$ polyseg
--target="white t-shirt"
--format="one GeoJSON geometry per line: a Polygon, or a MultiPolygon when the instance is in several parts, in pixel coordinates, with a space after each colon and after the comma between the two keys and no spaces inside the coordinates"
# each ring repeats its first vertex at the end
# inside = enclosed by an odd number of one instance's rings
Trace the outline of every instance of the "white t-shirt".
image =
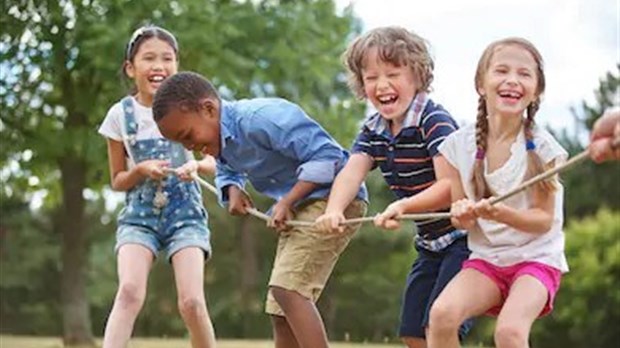
{"type": "MultiPolygon", "coordinates": [[[[546,264],[564,272],[569,271],[564,252],[563,213],[563,186],[557,181],[557,189],[555,193],[555,211],[551,229],[543,234],[528,233],[513,228],[507,225],[484,219],[478,219],[478,227],[468,233],[469,246],[472,252],[470,259],[482,259],[498,266],[508,266],[525,261],[534,261],[546,264]]],[[[458,170],[467,199],[474,199],[471,177],[475,161],[476,146],[475,137],[475,125],[468,125],[451,134],[439,147],[440,152],[452,166],[458,170]]],[[[485,179],[490,187],[499,197],[521,184],[527,168],[527,155],[524,135],[521,131],[511,149],[511,156],[502,166],[491,173],[487,173],[485,161],[485,179]]],[[[536,126],[534,132],[535,150],[545,164],[555,160],[555,165],[565,162],[568,154],[548,132],[536,126]]],[[[524,210],[529,208],[527,191],[523,191],[502,202],[518,210],[524,210]]]]}
{"type": "MultiPolygon", "coordinates": [[[[109,109],[105,118],[98,130],[100,134],[108,138],[118,141],[123,142],[127,153],[129,153],[128,145],[124,138],[125,122],[125,117],[121,100],[116,103],[109,109]]],[[[163,138],[163,137],[152,115],[152,109],[141,104],[133,97],[130,97],[134,108],[134,116],[137,123],[137,127],[136,140],[155,139],[163,138]]],[[[186,151],[186,158],[193,158],[193,154],[189,151],[186,151]]],[[[130,157],[128,165],[133,165],[133,161],[130,157]]]]}
{"type": "MultiPolygon", "coordinates": [[[[138,125],[138,130],[136,136],[136,140],[139,140],[155,138],[162,138],[162,136],[153,117],[151,108],[140,104],[133,96],[131,98],[134,108],[134,116],[138,125]]],[[[105,118],[98,131],[99,133],[108,138],[118,141],[123,141],[123,131],[125,128],[125,123],[124,113],[121,101],[119,101],[110,108],[105,118]]]]}

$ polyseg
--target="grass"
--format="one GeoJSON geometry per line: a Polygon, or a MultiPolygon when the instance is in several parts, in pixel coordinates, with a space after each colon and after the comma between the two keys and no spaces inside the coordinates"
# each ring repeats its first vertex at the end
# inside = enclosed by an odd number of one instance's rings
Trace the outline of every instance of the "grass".
{"type": "MultiPolygon", "coordinates": [[[[61,338],[21,336],[0,335],[0,348],[63,348],[61,338]]],[[[130,343],[129,348],[192,348],[188,339],[146,338],[135,338],[130,343]]],[[[268,340],[218,340],[217,345],[218,348],[273,348],[273,342],[268,340]]],[[[402,347],[402,345],[371,343],[332,343],[329,347],[336,348],[391,348],[402,347]]]]}

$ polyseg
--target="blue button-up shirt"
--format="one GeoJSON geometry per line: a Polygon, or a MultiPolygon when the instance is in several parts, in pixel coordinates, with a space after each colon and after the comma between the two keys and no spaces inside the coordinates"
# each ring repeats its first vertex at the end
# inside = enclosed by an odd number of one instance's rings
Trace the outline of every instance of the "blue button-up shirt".
{"type": "MultiPolygon", "coordinates": [[[[219,194],[220,203],[224,205],[228,203],[227,193],[222,190],[229,185],[235,185],[243,189],[248,180],[257,191],[277,200],[285,196],[300,179],[320,185],[305,198],[327,198],[333,181],[337,173],[344,167],[349,155],[317,122],[312,119],[298,106],[283,99],[267,98],[257,98],[232,102],[222,101],[220,118],[221,132],[221,150],[217,160],[216,184],[219,194]]],[[[367,200],[367,189],[362,184],[356,197],[367,200]]]]}

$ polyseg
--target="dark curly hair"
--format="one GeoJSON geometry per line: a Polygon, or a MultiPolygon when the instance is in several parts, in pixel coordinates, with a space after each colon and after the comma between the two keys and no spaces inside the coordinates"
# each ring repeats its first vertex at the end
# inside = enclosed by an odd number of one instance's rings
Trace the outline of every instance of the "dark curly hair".
{"type": "Polygon", "coordinates": [[[163,118],[174,108],[183,108],[189,110],[198,110],[201,100],[208,98],[212,98],[220,101],[220,97],[217,91],[210,81],[198,73],[186,71],[175,74],[165,79],[157,91],[154,97],[152,106],[153,118],[157,122],[163,118]]]}

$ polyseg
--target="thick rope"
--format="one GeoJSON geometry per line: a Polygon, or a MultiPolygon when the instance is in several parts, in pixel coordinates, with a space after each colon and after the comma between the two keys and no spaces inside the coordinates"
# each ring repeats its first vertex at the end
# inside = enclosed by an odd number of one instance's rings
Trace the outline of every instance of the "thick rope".
{"type": "MultiPolygon", "coordinates": [[[[503,195],[490,199],[491,205],[501,202],[519,193],[536,184],[572,167],[576,164],[590,157],[587,149],[574,156],[564,163],[546,171],[526,181],[503,195]]],[[[446,219],[451,217],[451,213],[420,213],[416,214],[403,214],[394,218],[396,220],[408,220],[415,221],[431,219],[446,219]]],[[[365,217],[345,220],[340,223],[340,225],[350,225],[374,221],[374,216],[365,217]]],[[[209,190],[217,196],[218,192],[214,186],[194,173],[192,177],[202,186],[209,190]]],[[[306,227],[314,225],[314,221],[287,220],[285,223],[289,226],[296,227],[306,227]]],[[[270,220],[270,216],[253,208],[247,208],[248,213],[266,222],[270,220]]],[[[617,148],[620,144],[620,138],[615,138],[612,143],[612,148],[617,148]]]]}

